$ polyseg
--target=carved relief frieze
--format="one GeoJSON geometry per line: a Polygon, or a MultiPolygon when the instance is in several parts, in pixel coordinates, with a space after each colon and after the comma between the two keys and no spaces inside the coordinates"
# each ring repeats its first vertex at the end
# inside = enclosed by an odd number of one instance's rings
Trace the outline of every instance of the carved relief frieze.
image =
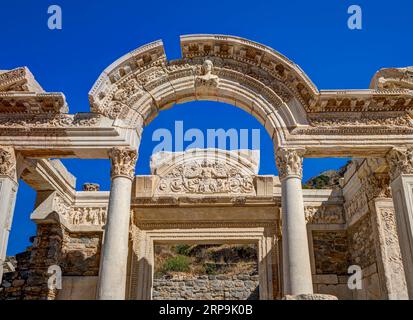
{"type": "Polygon", "coordinates": [[[398,91],[385,92],[383,91],[371,91],[369,95],[357,95],[349,91],[324,92],[320,95],[319,102],[313,106],[313,108],[309,111],[314,112],[381,112],[386,111],[390,112],[411,110],[413,106],[413,100],[406,90],[400,90],[398,91]]]}
{"type": "Polygon", "coordinates": [[[307,223],[312,224],[341,224],[345,223],[344,212],[342,206],[305,206],[305,219],[307,223]]]}
{"type": "Polygon", "coordinates": [[[43,114],[64,113],[68,111],[68,107],[66,103],[65,96],[61,93],[35,93],[31,92],[23,93],[11,91],[13,92],[0,92],[0,114],[6,115],[15,114],[15,115],[22,114],[43,114]]]}
{"type": "Polygon", "coordinates": [[[413,133],[413,119],[410,113],[393,111],[395,112],[365,112],[361,113],[355,112],[342,112],[341,114],[337,112],[315,113],[308,114],[309,126],[308,128],[299,128],[292,130],[292,134],[320,134],[324,135],[328,134],[351,135],[399,134],[409,134],[413,133]]]}
{"type": "Polygon", "coordinates": [[[219,161],[206,159],[202,160],[195,160],[178,165],[170,172],[166,175],[162,177],[157,187],[156,193],[165,194],[180,194],[184,193],[205,194],[227,193],[232,194],[254,194],[253,176],[244,174],[241,170],[235,167],[219,161]]]}
{"type": "Polygon", "coordinates": [[[77,114],[73,115],[69,114],[40,115],[6,115],[0,116],[0,128],[43,128],[63,128],[82,127],[93,126],[98,124],[102,115],[90,113],[92,114],[77,114]]]}
{"type": "Polygon", "coordinates": [[[67,218],[68,222],[73,225],[91,225],[102,226],[106,224],[106,219],[107,209],[104,207],[75,207],[68,211],[67,218]]]}
{"type": "Polygon", "coordinates": [[[183,43],[182,49],[184,58],[193,58],[205,56],[222,58],[224,60],[231,60],[224,66],[233,69],[235,64],[239,72],[264,81],[263,83],[271,83],[276,79],[280,82],[284,83],[297,99],[302,102],[305,107],[311,105],[312,94],[308,88],[308,84],[303,82],[296,72],[287,66],[284,61],[275,55],[263,53],[268,50],[265,46],[243,39],[238,44],[230,41],[234,39],[227,38],[228,42],[224,40],[221,36],[213,36],[215,37],[207,40],[209,41],[183,43]],[[263,72],[255,72],[254,67],[259,68],[263,72]],[[245,65],[251,68],[246,69],[245,65]]]}
{"type": "Polygon", "coordinates": [[[352,222],[353,218],[356,217],[360,217],[366,213],[368,212],[368,200],[366,194],[363,189],[362,191],[361,188],[351,199],[346,201],[343,206],[346,214],[346,221],[351,222],[352,222]]]}
{"type": "Polygon", "coordinates": [[[391,198],[391,192],[389,184],[390,180],[388,173],[373,173],[361,179],[361,192],[365,193],[368,200],[371,200],[375,198],[391,198]]]}
{"type": "Polygon", "coordinates": [[[393,298],[403,299],[407,299],[406,282],[400,248],[397,231],[395,212],[394,208],[386,207],[380,207],[377,211],[380,228],[380,245],[384,265],[386,282],[393,284],[388,289],[393,298]]]}
{"type": "Polygon", "coordinates": [[[372,173],[362,178],[361,179],[361,186],[353,196],[349,200],[344,203],[344,209],[346,213],[347,221],[352,222],[353,217],[359,218],[369,211],[369,201],[378,198],[391,198],[391,192],[389,184],[390,181],[388,173],[372,173]]]}
{"type": "Polygon", "coordinates": [[[116,85],[116,88],[113,93],[112,98],[113,101],[117,101],[128,105],[128,101],[132,99],[138,99],[144,95],[145,91],[144,91],[142,86],[135,77],[131,77],[120,83],[116,85]]]}
{"type": "Polygon", "coordinates": [[[15,153],[13,149],[9,147],[1,147],[0,145],[0,176],[7,176],[14,180],[15,178],[16,180],[16,160],[15,153]]]}
{"type": "Polygon", "coordinates": [[[57,195],[53,200],[53,207],[55,212],[60,215],[66,218],[67,219],[68,218],[71,211],[71,205],[66,202],[60,195],[57,195]]]}
{"type": "Polygon", "coordinates": [[[411,115],[407,113],[398,114],[396,112],[392,113],[366,113],[362,114],[352,113],[353,114],[344,116],[333,113],[329,114],[325,114],[309,115],[309,119],[311,127],[358,127],[362,126],[397,127],[413,128],[413,120],[411,115]]]}

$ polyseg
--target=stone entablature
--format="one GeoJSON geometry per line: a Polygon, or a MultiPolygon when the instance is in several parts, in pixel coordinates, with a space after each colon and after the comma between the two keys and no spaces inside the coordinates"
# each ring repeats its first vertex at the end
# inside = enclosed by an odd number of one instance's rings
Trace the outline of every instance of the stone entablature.
{"type": "MultiPolygon", "coordinates": [[[[263,220],[256,216],[257,221],[270,221],[277,218],[278,211],[281,205],[281,185],[277,176],[262,176],[257,174],[259,158],[257,152],[245,150],[239,151],[228,151],[212,149],[204,150],[195,149],[184,153],[165,153],[155,154],[152,158],[151,165],[153,176],[135,176],[132,198],[132,210],[138,207],[137,214],[139,223],[152,221],[150,216],[145,217],[140,213],[151,208],[181,208],[201,207],[232,208],[236,211],[255,207],[259,210],[266,210],[271,213],[263,220]],[[201,171],[196,179],[204,179],[216,186],[216,180],[222,180],[231,182],[231,178],[238,179],[245,179],[253,190],[249,193],[235,192],[230,191],[203,193],[198,190],[179,193],[171,192],[162,193],[159,189],[160,183],[170,177],[170,173],[180,168],[195,164],[196,170],[201,170],[204,162],[230,168],[224,172],[233,171],[234,175],[221,176],[209,171],[210,175],[206,178],[201,171]]],[[[72,231],[102,231],[106,221],[109,193],[105,191],[97,191],[95,184],[88,183],[86,189],[93,188],[90,190],[74,192],[70,197],[64,197],[58,192],[51,193],[34,211],[31,218],[38,223],[49,221],[59,222],[72,231]]],[[[328,190],[304,190],[305,213],[307,222],[311,224],[337,224],[344,223],[342,211],[342,199],[339,193],[328,190]]],[[[54,164],[58,171],[67,176],[60,165],[54,164]]],[[[62,182],[62,187],[70,188],[62,182]]]]}
{"type": "Polygon", "coordinates": [[[0,92],[27,92],[44,93],[43,89],[40,85],[35,79],[33,75],[27,67],[22,67],[11,70],[0,70],[0,92]]]}

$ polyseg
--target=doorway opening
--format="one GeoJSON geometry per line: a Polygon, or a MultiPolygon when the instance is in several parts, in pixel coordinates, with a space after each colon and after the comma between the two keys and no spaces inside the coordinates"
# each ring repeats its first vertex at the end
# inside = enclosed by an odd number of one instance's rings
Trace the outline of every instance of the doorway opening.
{"type": "Polygon", "coordinates": [[[256,244],[154,244],[154,273],[152,297],[155,300],[259,300],[259,292],[258,257],[256,244]]]}

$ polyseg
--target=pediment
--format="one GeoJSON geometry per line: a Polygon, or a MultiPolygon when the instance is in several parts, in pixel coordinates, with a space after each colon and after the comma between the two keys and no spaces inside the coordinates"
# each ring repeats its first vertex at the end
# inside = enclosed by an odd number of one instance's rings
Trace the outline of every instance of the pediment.
{"type": "Polygon", "coordinates": [[[255,195],[254,178],[258,173],[259,165],[259,151],[245,150],[228,151],[216,149],[194,149],[186,152],[160,152],[152,156],[151,161],[151,168],[152,174],[158,176],[158,182],[155,188],[155,195],[209,194],[220,195],[230,194],[255,195]]]}

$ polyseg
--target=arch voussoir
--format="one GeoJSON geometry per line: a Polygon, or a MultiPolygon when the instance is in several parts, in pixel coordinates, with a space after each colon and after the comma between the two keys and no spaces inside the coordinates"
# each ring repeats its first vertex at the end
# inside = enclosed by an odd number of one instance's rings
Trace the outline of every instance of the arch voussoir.
{"type": "Polygon", "coordinates": [[[309,155],[318,154],[324,148],[329,155],[331,145],[338,145],[342,147],[338,153],[344,156],[352,156],[351,145],[374,149],[376,155],[377,145],[383,145],[386,140],[390,138],[400,145],[413,144],[412,92],[402,83],[399,89],[392,79],[392,89],[377,87],[366,90],[339,90],[319,91],[300,68],[285,57],[268,47],[242,38],[218,35],[190,35],[181,37],[182,59],[167,62],[162,43],[158,41],[137,49],[119,59],[104,71],[90,93],[91,109],[112,119],[118,119],[125,122],[130,126],[141,126],[140,115],[145,126],[161,111],[169,108],[174,105],[196,100],[208,100],[229,103],[251,114],[265,127],[277,145],[306,145],[309,155]]]}

